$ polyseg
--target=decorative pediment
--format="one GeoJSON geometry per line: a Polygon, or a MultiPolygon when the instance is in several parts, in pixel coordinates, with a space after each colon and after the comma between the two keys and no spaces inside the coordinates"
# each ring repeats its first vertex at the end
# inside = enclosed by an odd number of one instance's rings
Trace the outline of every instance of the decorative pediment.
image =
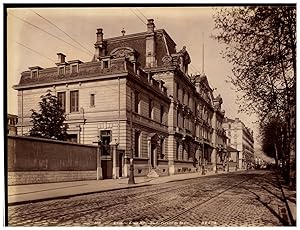
{"type": "Polygon", "coordinates": [[[132,48],[128,47],[118,47],[111,51],[110,55],[112,58],[116,58],[125,57],[130,59],[131,60],[135,60],[138,54],[139,53],[132,48]]]}
{"type": "Polygon", "coordinates": [[[163,65],[167,66],[173,64],[173,60],[171,56],[164,56],[162,59],[163,65]]]}
{"type": "Polygon", "coordinates": [[[152,142],[156,142],[160,139],[158,134],[156,133],[150,133],[147,138],[147,140],[152,142]]]}

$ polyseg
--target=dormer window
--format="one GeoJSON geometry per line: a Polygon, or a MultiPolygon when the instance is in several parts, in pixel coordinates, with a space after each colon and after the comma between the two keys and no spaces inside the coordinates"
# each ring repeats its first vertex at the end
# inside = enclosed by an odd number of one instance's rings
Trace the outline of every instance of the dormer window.
{"type": "Polygon", "coordinates": [[[58,70],[59,75],[64,75],[65,73],[65,67],[59,67],[58,70]]]}
{"type": "Polygon", "coordinates": [[[109,62],[110,61],[106,60],[104,61],[103,62],[103,69],[107,69],[109,66],[109,62]]]}
{"type": "Polygon", "coordinates": [[[33,79],[37,79],[39,76],[39,70],[40,70],[44,69],[38,66],[33,66],[35,67],[29,67],[29,68],[31,72],[31,78],[33,79]]]}
{"type": "Polygon", "coordinates": [[[82,62],[79,60],[72,60],[68,62],[70,66],[70,72],[71,74],[75,74],[79,73],[79,66],[82,62]]]}
{"type": "Polygon", "coordinates": [[[71,65],[71,73],[78,73],[78,66],[76,63],[75,65],[71,65]]]}
{"type": "Polygon", "coordinates": [[[38,72],[39,71],[35,70],[31,72],[31,77],[34,79],[38,78],[38,72]]]}

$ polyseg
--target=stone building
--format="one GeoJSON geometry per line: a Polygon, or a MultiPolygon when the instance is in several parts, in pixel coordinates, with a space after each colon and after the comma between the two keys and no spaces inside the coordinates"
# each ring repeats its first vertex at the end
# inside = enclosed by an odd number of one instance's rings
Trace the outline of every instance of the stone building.
{"type": "Polygon", "coordinates": [[[99,138],[101,142],[103,178],[109,178],[128,177],[130,158],[132,152],[134,163],[134,172],[136,176],[143,176],[151,172],[160,175],[169,175],[188,172],[195,172],[199,170],[202,163],[208,170],[217,170],[218,164],[222,164],[226,147],[226,137],[222,125],[225,112],[221,110],[222,100],[220,95],[215,98],[205,75],[188,76],[188,67],[191,61],[185,46],[177,52],[175,43],[164,29],[155,29],[154,21],[149,18],[146,32],[126,35],[104,39],[103,29],[97,29],[95,48],[95,54],[91,62],[84,63],[79,60],[66,61],[65,54],[59,53],[57,66],[43,69],[37,66],[28,68],[31,69],[22,73],[19,84],[14,87],[18,92],[19,118],[18,132],[22,135],[27,134],[31,126],[30,121],[30,109],[36,109],[41,95],[50,90],[56,94],[67,114],[69,140],[84,144],[95,143],[95,139],[99,138]]]}
{"type": "Polygon", "coordinates": [[[224,128],[226,132],[226,136],[228,137],[227,141],[227,145],[232,147],[238,150],[239,152],[239,157],[238,155],[239,163],[239,168],[246,168],[247,164],[254,163],[254,143],[253,132],[250,128],[246,127],[244,123],[238,118],[232,119],[226,117],[223,124],[223,128],[224,128]]]}

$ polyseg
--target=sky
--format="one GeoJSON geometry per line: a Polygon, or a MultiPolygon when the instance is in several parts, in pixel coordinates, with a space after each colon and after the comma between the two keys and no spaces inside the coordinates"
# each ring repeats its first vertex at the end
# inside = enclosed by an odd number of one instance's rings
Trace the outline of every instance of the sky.
{"type": "Polygon", "coordinates": [[[239,117],[247,126],[254,130],[256,137],[257,131],[255,123],[256,119],[255,115],[250,116],[242,113],[238,113],[238,105],[235,100],[237,95],[233,86],[228,83],[228,77],[232,75],[231,66],[226,60],[222,58],[221,51],[224,47],[211,37],[214,32],[214,24],[212,16],[215,9],[211,7],[197,7],[173,8],[169,7],[147,8],[140,7],[136,8],[109,7],[104,8],[30,8],[8,9],[7,23],[8,61],[7,59],[8,68],[7,83],[8,113],[17,114],[17,91],[11,87],[20,81],[20,73],[32,66],[40,66],[44,68],[56,66],[58,52],[65,53],[67,61],[78,59],[84,62],[91,61],[94,51],[94,44],[96,40],[96,28],[103,28],[104,38],[120,36],[122,28],[129,34],[146,31],[146,18],[153,18],[157,29],[165,29],[177,45],[177,52],[185,45],[192,61],[189,67],[189,73],[201,73],[203,67],[202,46],[204,42],[204,70],[211,87],[215,89],[214,95],[222,94],[223,102],[223,108],[227,116],[231,118],[239,117]],[[66,33],[64,33],[48,22],[50,21],[66,33]],[[73,41],[71,37],[78,42],[73,41]]]}

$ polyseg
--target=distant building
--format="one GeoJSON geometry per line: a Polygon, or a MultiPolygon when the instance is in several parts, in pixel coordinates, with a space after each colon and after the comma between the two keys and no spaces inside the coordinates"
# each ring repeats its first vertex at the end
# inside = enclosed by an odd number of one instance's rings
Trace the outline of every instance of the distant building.
{"type": "Polygon", "coordinates": [[[232,147],[238,150],[239,152],[239,168],[246,168],[246,165],[250,163],[254,163],[254,143],[253,132],[250,128],[246,127],[244,123],[238,118],[232,119],[226,117],[223,124],[223,128],[224,128],[226,132],[226,136],[228,137],[227,141],[227,145],[232,147]]]}
{"type": "Polygon", "coordinates": [[[58,97],[67,115],[69,140],[85,144],[92,144],[97,136],[101,140],[102,149],[102,167],[113,173],[102,176],[108,178],[128,177],[130,157],[133,153],[135,175],[142,176],[154,171],[161,175],[170,175],[198,171],[202,163],[210,170],[217,169],[217,164],[221,164],[226,148],[226,135],[222,126],[225,112],[221,109],[222,103],[221,95],[214,97],[207,78],[204,74],[193,76],[188,76],[188,67],[191,62],[189,54],[185,47],[177,51],[175,42],[164,29],[155,30],[154,20],[149,19],[145,32],[126,35],[124,30],[122,36],[104,39],[103,29],[97,29],[95,48],[95,54],[91,62],[82,63],[78,60],[67,61],[64,54],[58,52],[58,63],[53,67],[44,69],[38,66],[30,67],[28,71],[22,72],[19,84],[14,87],[18,92],[20,122],[18,126],[18,132],[22,135],[27,134],[32,125],[30,119],[31,109],[36,109],[41,95],[50,90],[58,97]],[[117,157],[111,154],[111,143],[117,143],[118,148],[117,157]]]}
{"type": "Polygon", "coordinates": [[[228,161],[231,162],[238,163],[239,161],[239,151],[237,149],[230,147],[232,146],[227,146],[228,161]]]}
{"type": "Polygon", "coordinates": [[[7,116],[7,133],[10,135],[17,135],[17,129],[18,117],[17,115],[9,114],[7,116]]]}

